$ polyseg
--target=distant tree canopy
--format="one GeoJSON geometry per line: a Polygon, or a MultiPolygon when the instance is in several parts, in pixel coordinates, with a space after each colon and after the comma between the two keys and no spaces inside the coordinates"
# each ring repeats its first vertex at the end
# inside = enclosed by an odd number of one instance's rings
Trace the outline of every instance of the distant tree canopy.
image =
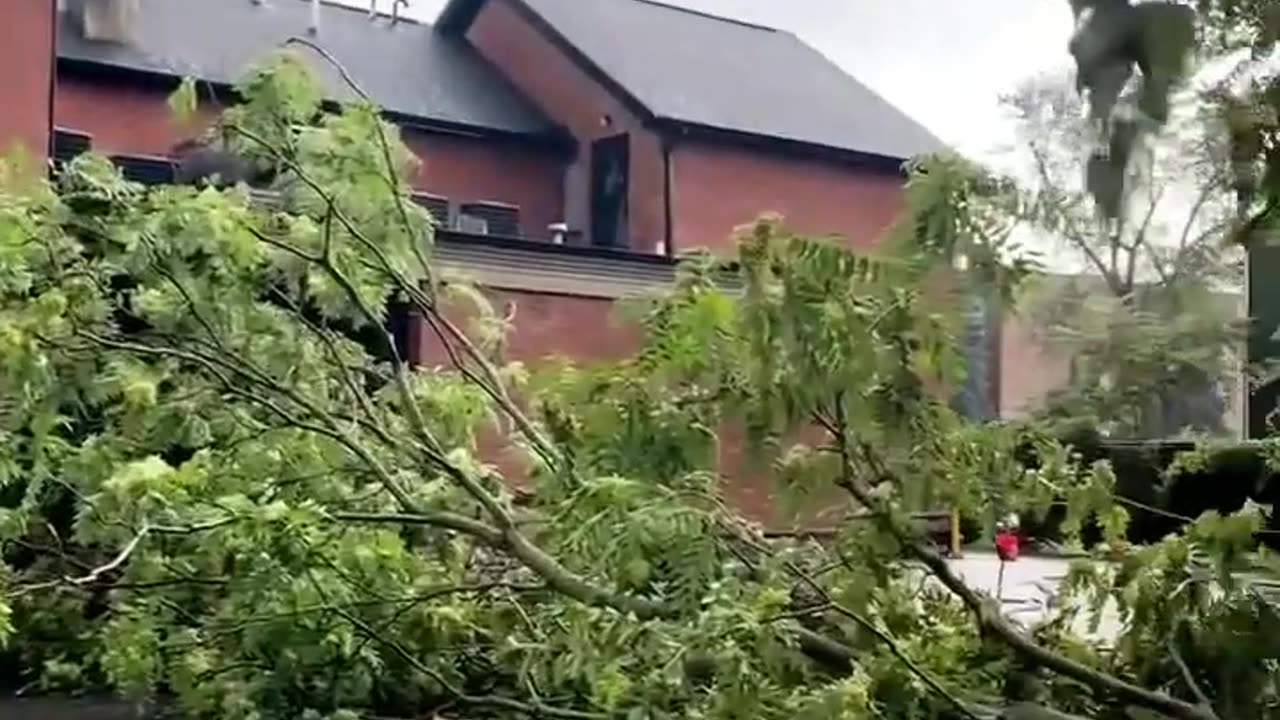
{"type": "Polygon", "coordinates": [[[1003,101],[1016,120],[1017,201],[1009,205],[1011,214],[1049,244],[1058,271],[1024,287],[1019,310],[1052,351],[1071,360],[1071,375],[1066,385],[1053,393],[1045,412],[1056,417],[1092,417],[1103,431],[1115,437],[1142,438],[1165,437],[1185,432],[1222,433],[1227,416],[1226,399],[1238,383],[1244,324],[1241,319],[1242,253],[1227,242],[1235,215],[1228,168],[1221,155],[1220,123],[1207,122],[1202,101],[1182,95],[1171,110],[1170,122],[1133,150],[1113,219],[1107,217],[1082,176],[1086,162],[1079,152],[1093,137],[1093,122],[1082,112],[1084,103],[1065,74],[1029,78],[1003,101]]]}

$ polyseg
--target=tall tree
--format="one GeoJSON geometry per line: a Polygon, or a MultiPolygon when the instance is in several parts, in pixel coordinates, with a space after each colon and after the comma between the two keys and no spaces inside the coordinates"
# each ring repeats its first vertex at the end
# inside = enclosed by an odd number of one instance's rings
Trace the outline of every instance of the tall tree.
{"type": "Polygon", "coordinates": [[[1050,398],[1049,414],[1093,415],[1110,434],[1156,438],[1185,431],[1221,432],[1233,377],[1240,372],[1239,346],[1243,336],[1239,298],[1243,291],[1242,253],[1225,243],[1235,216],[1222,124],[1193,88],[1176,96],[1165,125],[1146,134],[1130,148],[1125,180],[1111,206],[1105,208],[1088,188],[1085,154],[1096,129],[1068,74],[1052,74],[1028,79],[1003,101],[1017,123],[1015,174],[1025,179],[1023,200],[1015,211],[1048,246],[1058,268],[1067,267],[1065,276],[1045,278],[1028,299],[1027,313],[1050,348],[1073,359],[1070,382],[1050,398]]]}

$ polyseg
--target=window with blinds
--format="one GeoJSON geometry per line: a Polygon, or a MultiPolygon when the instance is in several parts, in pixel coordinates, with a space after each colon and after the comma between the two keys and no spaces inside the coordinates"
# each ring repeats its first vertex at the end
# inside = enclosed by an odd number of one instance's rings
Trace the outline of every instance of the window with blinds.
{"type": "Polygon", "coordinates": [[[60,167],[80,155],[89,152],[92,148],[92,136],[86,133],[63,128],[55,128],[53,139],[53,160],[56,167],[60,167]]]}
{"type": "Polygon", "coordinates": [[[110,157],[112,162],[119,168],[126,179],[146,185],[153,185],[172,184],[175,180],[175,167],[173,162],[166,158],[148,156],[123,154],[110,157]]]}
{"type": "Polygon", "coordinates": [[[452,228],[452,222],[449,198],[425,193],[414,193],[412,199],[415,203],[428,210],[432,217],[440,228],[452,228]]]}
{"type": "Polygon", "coordinates": [[[520,237],[520,211],[518,206],[491,202],[477,202],[464,204],[460,207],[458,229],[468,233],[467,225],[478,227],[483,224],[485,229],[479,233],[499,236],[520,237]]]}

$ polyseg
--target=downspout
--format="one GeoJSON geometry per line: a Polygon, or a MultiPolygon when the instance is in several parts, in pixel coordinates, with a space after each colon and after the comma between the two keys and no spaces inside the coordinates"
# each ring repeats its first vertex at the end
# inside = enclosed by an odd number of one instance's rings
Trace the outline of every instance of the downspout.
{"type": "Polygon", "coordinates": [[[673,199],[673,188],[674,182],[672,157],[673,141],[668,133],[662,133],[662,144],[664,179],[664,209],[665,239],[664,246],[666,256],[670,258],[676,254],[673,245],[673,228],[674,222],[673,199]]]}
{"type": "Polygon", "coordinates": [[[49,0],[51,21],[50,26],[50,41],[49,74],[47,105],[47,132],[46,163],[51,162],[55,155],[56,97],[57,67],[57,45],[59,17],[59,0],[49,0]]]}

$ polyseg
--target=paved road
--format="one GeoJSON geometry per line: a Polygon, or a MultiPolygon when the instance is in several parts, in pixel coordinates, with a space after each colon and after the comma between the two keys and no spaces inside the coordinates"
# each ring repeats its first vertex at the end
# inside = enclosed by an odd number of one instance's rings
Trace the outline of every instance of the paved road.
{"type": "MultiPolygon", "coordinates": [[[[1007,616],[1024,624],[1032,624],[1047,617],[1049,599],[1068,572],[1072,559],[1038,556],[1024,556],[1013,562],[1005,563],[1004,576],[1000,596],[1007,616]]],[[[999,584],[1000,561],[994,553],[966,550],[964,557],[949,562],[971,587],[995,595],[999,584]]],[[[1118,620],[1112,612],[1105,612],[1098,633],[1099,639],[1113,637],[1119,630],[1118,620]]],[[[1086,633],[1086,627],[1077,627],[1077,632],[1086,633]]]]}
{"type": "Polygon", "coordinates": [[[1065,559],[1049,557],[1024,556],[1013,562],[1005,563],[1002,587],[999,580],[1001,563],[994,553],[966,551],[963,558],[950,561],[951,566],[961,575],[970,586],[995,596],[999,588],[1002,604],[1010,616],[1025,622],[1043,617],[1051,594],[1066,575],[1071,561],[1065,559]]]}

